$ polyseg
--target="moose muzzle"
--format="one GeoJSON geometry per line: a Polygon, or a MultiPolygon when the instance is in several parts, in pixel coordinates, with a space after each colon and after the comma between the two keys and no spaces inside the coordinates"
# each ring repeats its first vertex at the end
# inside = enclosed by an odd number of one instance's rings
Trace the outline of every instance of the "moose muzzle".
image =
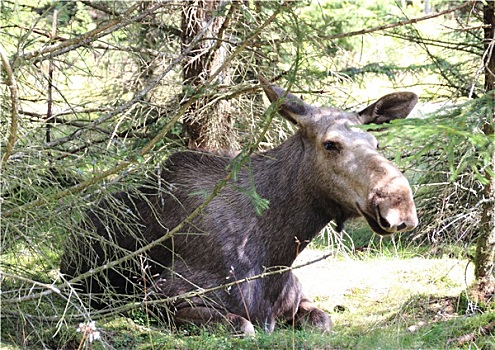
{"type": "Polygon", "coordinates": [[[418,224],[418,220],[416,208],[408,181],[401,173],[400,176],[396,176],[385,183],[381,182],[382,185],[376,187],[370,191],[367,202],[363,209],[357,202],[356,205],[359,212],[363,215],[374,232],[383,236],[390,235],[398,232],[409,231],[415,228],[418,224]]]}

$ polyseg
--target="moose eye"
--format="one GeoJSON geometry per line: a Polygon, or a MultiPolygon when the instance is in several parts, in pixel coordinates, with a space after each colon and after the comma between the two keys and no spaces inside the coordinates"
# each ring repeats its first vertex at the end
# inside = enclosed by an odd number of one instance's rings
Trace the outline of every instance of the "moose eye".
{"type": "Polygon", "coordinates": [[[323,144],[325,150],[330,151],[335,151],[339,152],[339,147],[337,143],[332,141],[325,141],[323,144]]]}

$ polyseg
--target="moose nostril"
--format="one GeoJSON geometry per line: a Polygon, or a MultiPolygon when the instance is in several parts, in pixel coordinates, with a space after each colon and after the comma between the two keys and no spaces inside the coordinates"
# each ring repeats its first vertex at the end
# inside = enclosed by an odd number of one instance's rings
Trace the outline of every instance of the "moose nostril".
{"type": "Polygon", "coordinates": [[[378,208],[378,214],[379,222],[382,227],[386,229],[391,227],[391,225],[387,219],[383,217],[378,208]]]}
{"type": "Polygon", "coordinates": [[[407,224],[405,223],[403,223],[397,226],[397,230],[399,231],[403,230],[407,228],[407,224]]]}
{"type": "Polygon", "coordinates": [[[391,227],[393,225],[390,225],[390,224],[387,219],[386,219],[382,216],[380,214],[380,225],[384,228],[386,229],[391,227]]]}

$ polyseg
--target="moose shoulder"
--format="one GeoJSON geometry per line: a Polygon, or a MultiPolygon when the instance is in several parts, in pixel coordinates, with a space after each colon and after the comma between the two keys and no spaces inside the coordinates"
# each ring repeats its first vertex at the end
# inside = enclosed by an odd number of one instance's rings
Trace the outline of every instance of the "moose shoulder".
{"type": "MultiPolygon", "coordinates": [[[[417,102],[417,96],[409,92],[397,92],[385,96],[358,113],[350,113],[337,109],[310,106],[295,96],[261,79],[262,86],[270,101],[276,104],[281,115],[298,126],[299,130],[294,135],[274,149],[252,156],[239,172],[199,214],[185,224],[180,234],[151,249],[142,257],[91,275],[79,287],[91,295],[95,305],[101,307],[123,300],[125,296],[156,299],[181,295],[199,288],[206,289],[258,275],[273,267],[291,266],[298,253],[333,219],[341,229],[347,219],[363,216],[376,234],[387,235],[412,229],[419,223],[409,183],[396,167],[377,152],[377,142],[373,135],[351,126],[358,124],[381,123],[407,116],[417,102]],[[269,201],[269,207],[260,216],[247,193],[254,190],[261,197],[269,201]]],[[[174,154],[167,160],[160,175],[155,180],[163,186],[143,186],[138,193],[119,193],[88,213],[87,225],[95,234],[91,237],[75,237],[69,241],[61,265],[61,272],[71,277],[105,264],[158,239],[182,222],[202,203],[218,182],[226,177],[230,158],[205,152],[187,151],[174,154]],[[119,213],[108,215],[116,205],[120,208],[119,213]]],[[[254,324],[271,333],[277,321],[291,320],[326,331],[331,327],[330,316],[316,307],[305,297],[295,276],[290,271],[240,283],[231,288],[220,288],[203,295],[180,299],[157,310],[166,318],[178,324],[186,323],[203,324],[210,322],[223,322],[246,334],[254,334],[254,324]]]]}

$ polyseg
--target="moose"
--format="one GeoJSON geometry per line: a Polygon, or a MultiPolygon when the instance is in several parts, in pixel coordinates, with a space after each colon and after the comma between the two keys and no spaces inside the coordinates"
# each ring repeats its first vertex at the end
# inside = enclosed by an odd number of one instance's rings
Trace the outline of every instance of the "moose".
{"type": "Polygon", "coordinates": [[[346,112],[340,109],[313,106],[261,77],[260,82],[268,98],[281,116],[297,126],[297,132],[275,148],[249,156],[233,177],[228,177],[234,157],[198,150],[181,151],[171,155],[164,163],[159,173],[149,177],[137,191],[118,192],[88,211],[85,227],[95,234],[74,236],[68,243],[61,264],[61,273],[68,279],[105,265],[156,241],[181,224],[180,231],[133,258],[89,274],[77,287],[90,297],[94,306],[103,307],[135,298],[157,301],[167,299],[169,303],[154,303],[157,315],[178,324],[207,325],[217,323],[232,326],[234,331],[248,335],[255,333],[255,326],[272,333],[277,322],[293,322],[297,325],[312,327],[323,332],[330,330],[332,325],[330,315],[315,306],[304,294],[300,283],[289,269],[270,274],[265,272],[282,267],[290,267],[298,255],[321,230],[333,220],[340,231],[347,220],[363,216],[375,234],[386,236],[415,228],[419,224],[410,185],[399,169],[379,153],[376,137],[355,125],[375,123],[380,124],[407,117],[417,102],[417,96],[410,92],[397,92],[386,95],[359,112],[346,112]],[[195,216],[190,216],[224,179],[230,179],[195,216]],[[260,212],[254,203],[252,192],[267,201],[267,208],[260,212]],[[214,289],[230,281],[241,281],[232,286],[214,289]],[[197,289],[210,292],[191,294],[186,298],[180,297],[197,289]],[[250,278],[265,274],[262,278],[250,278]]]}

